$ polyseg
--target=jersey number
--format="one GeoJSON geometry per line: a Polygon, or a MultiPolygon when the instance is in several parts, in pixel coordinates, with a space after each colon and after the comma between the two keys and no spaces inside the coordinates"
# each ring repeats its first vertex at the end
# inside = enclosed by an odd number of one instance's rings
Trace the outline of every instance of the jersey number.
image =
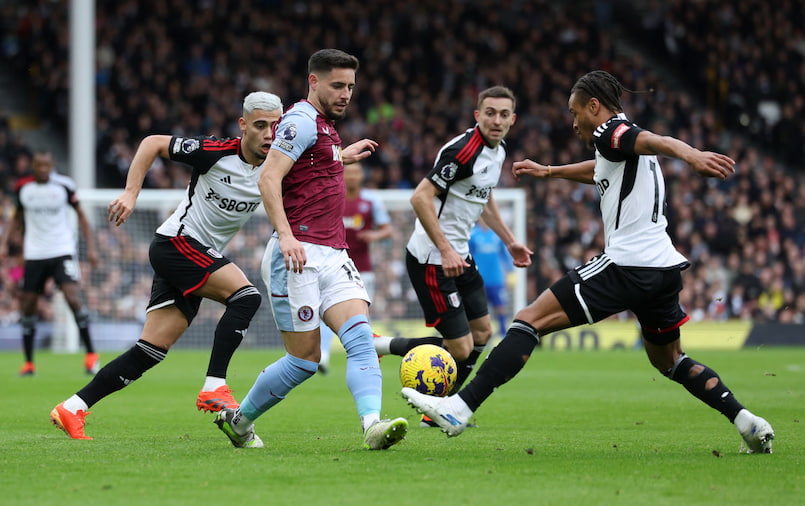
{"type": "Polygon", "coordinates": [[[658,221],[659,215],[660,198],[659,189],[659,183],[656,164],[653,160],[650,163],[650,170],[652,173],[654,180],[654,205],[652,215],[652,222],[655,223],[658,221]]]}
{"type": "Polygon", "coordinates": [[[364,286],[359,272],[350,258],[347,263],[343,264],[342,267],[346,272],[347,276],[350,281],[353,281],[360,286],[364,286]]]}

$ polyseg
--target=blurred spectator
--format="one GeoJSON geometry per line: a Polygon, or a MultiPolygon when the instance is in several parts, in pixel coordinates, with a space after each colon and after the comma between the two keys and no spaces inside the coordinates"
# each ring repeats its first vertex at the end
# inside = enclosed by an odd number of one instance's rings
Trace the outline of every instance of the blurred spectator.
{"type": "Polygon", "coordinates": [[[504,337],[513,311],[509,304],[510,296],[507,276],[513,269],[510,255],[505,244],[481,217],[472,230],[469,240],[470,253],[483,279],[489,306],[491,310],[491,317],[497,320],[499,338],[504,337]]]}

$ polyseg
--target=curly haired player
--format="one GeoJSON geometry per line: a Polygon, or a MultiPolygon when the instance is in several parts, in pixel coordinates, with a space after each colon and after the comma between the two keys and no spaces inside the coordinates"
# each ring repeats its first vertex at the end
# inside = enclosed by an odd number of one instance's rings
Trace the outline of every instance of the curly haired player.
{"type": "Polygon", "coordinates": [[[734,172],[734,160],[719,153],[700,151],[673,137],[656,135],[627,120],[621,105],[622,85],[605,71],[594,71],[580,78],[572,88],[568,104],[573,120],[573,128],[585,144],[595,149],[595,159],[562,166],[543,165],[527,160],[513,163],[514,178],[526,175],[543,178],[559,177],[597,186],[605,231],[605,251],[585,264],[569,272],[518,313],[501,344],[492,351],[471,382],[456,394],[446,398],[428,397],[406,387],[403,392],[409,403],[430,417],[450,436],[458,436],[465,429],[472,414],[495,390],[515,376],[523,367],[542,335],[587,323],[591,324],[627,309],[635,314],[642,328],[642,340],[650,362],[664,375],[683,386],[693,395],[722,414],[736,426],[748,453],[771,453],[774,433],[770,423],[744,408],[712,369],[688,357],[683,351],[680,339],[680,328],[689,318],[679,305],[679,293],[682,288],[681,271],[689,265],[687,259],[677,251],[666,231],[668,223],[664,214],[665,186],[657,154],[686,161],[701,176],[725,179],[734,172]]]}

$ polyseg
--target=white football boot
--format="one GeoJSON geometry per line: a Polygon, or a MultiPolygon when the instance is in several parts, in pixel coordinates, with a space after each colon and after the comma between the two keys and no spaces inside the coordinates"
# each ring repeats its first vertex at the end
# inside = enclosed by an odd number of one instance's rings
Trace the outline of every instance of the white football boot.
{"type": "Polygon", "coordinates": [[[736,417],[734,423],[742,437],[743,441],[740,452],[751,453],[772,453],[772,441],[775,436],[772,426],[763,418],[755,415],[743,408],[736,417]]]}
{"type": "Polygon", "coordinates": [[[404,439],[407,433],[408,427],[408,421],[404,418],[400,417],[392,420],[386,419],[377,421],[367,428],[364,434],[364,448],[371,450],[384,450],[398,443],[404,439]]]}
{"type": "Polygon", "coordinates": [[[470,419],[473,413],[462,399],[457,395],[452,395],[448,397],[436,397],[423,394],[412,388],[404,387],[401,392],[406,401],[419,412],[426,415],[433,421],[450,437],[458,436],[468,427],[470,419]]]}

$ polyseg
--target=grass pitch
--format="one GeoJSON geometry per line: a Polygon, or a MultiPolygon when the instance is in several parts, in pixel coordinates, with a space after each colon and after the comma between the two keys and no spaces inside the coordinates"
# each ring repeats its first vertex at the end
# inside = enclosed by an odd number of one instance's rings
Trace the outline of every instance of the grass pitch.
{"type": "MultiPolygon", "coordinates": [[[[94,441],[71,440],[49,423],[49,410],[89,381],[82,371],[82,355],[37,354],[37,377],[16,378],[21,359],[20,353],[0,353],[3,391],[10,396],[0,417],[0,488],[3,505],[258,504],[412,504],[577,504],[708,504],[801,504],[805,495],[805,348],[695,352],[692,357],[714,368],[745,406],[771,421],[777,436],[772,455],[739,455],[740,436],[728,421],[652,369],[641,351],[538,351],[517,378],[500,388],[475,415],[477,426],[450,440],[436,429],[418,428],[418,415],[399,397],[398,357],[384,357],[384,417],[407,416],[411,425],[407,440],[385,452],[364,451],[355,407],[344,382],[344,355],[335,355],[329,376],[314,376],[255,424],[267,448],[260,450],[234,449],[212,423],[213,415],[196,412],[194,402],[206,368],[208,351],[172,351],[162,364],[125,389],[94,405],[85,431],[94,441]]],[[[239,400],[244,396],[260,369],[280,356],[279,350],[240,350],[233,359],[229,382],[239,400]]],[[[107,352],[101,357],[105,363],[115,355],[107,352]]]]}

